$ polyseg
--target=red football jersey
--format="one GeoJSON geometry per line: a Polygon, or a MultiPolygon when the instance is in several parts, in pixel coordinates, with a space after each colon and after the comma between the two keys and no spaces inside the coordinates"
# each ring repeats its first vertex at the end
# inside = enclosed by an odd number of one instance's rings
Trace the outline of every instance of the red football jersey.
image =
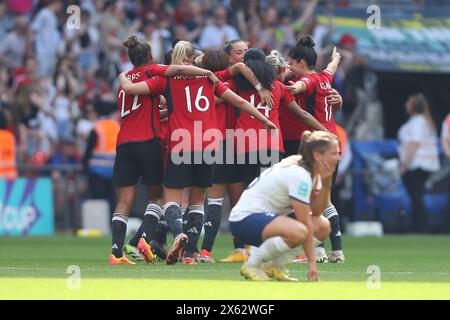
{"type": "MultiPolygon", "coordinates": [[[[274,104],[272,108],[270,108],[262,103],[258,93],[256,89],[241,92],[239,91],[240,96],[249,102],[277,126],[279,132],[271,134],[269,131],[265,129],[264,125],[247,113],[237,112],[239,114],[236,121],[236,129],[241,129],[245,131],[248,129],[256,129],[256,134],[252,136],[247,135],[252,138],[256,137],[256,141],[249,142],[249,138],[245,138],[245,146],[237,137],[235,144],[237,153],[257,151],[258,150],[279,150],[280,152],[284,152],[282,136],[280,130],[279,115],[280,109],[284,109],[283,105],[287,104],[295,100],[295,99],[281,82],[275,80],[272,90],[274,104]],[[278,145],[272,145],[272,139],[278,139],[278,145]]],[[[238,137],[238,133],[234,134],[238,137]]]]}
{"type": "Polygon", "coordinates": [[[184,138],[190,138],[190,149],[195,151],[208,149],[217,148],[219,142],[215,136],[205,136],[205,131],[218,128],[214,95],[219,97],[229,88],[223,84],[220,80],[213,92],[213,85],[207,77],[194,77],[180,76],[171,78],[163,78],[159,77],[146,80],[147,85],[151,92],[157,95],[162,94],[166,97],[169,114],[169,126],[171,141],[170,140],[169,150],[173,150],[174,146],[182,142],[186,149],[184,138]],[[184,132],[176,129],[183,129],[190,135],[189,137],[181,136],[184,132]]]}
{"type": "MultiPolygon", "coordinates": [[[[119,133],[117,139],[117,145],[129,142],[146,141],[159,136],[160,130],[159,113],[158,109],[159,99],[158,95],[127,95],[119,85],[117,96],[117,102],[121,118],[121,124],[119,133]]],[[[127,73],[128,79],[135,83],[157,76],[162,76],[169,66],[157,65],[146,65],[136,68],[127,73]]]]}
{"type": "MultiPolygon", "coordinates": [[[[216,111],[218,119],[218,129],[222,132],[224,139],[226,136],[226,129],[234,129],[236,120],[235,113],[235,107],[227,103],[221,103],[216,105],[216,111]]],[[[215,75],[222,81],[223,81],[226,86],[233,90],[232,86],[230,86],[232,82],[229,68],[222,71],[215,72],[215,75]]]]}
{"type": "MultiPolygon", "coordinates": [[[[332,112],[333,108],[332,105],[328,105],[326,98],[329,94],[333,77],[331,73],[327,70],[321,72],[316,74],[310,74],[300,79],[296,78],[293,79],[294,82],[300,80],[306,85],[306,91],[295,96],[300,107],[310,113],[319,122],[331,132],[336,134],[336,127],[332,112]]],[[[301,134],[306,130],[312,130],[304,123],[296,118],[293,114],[286,110],[281,110],[280,116],[283,138],[287,140],[298,140],[301,138],[301,134]]]]}

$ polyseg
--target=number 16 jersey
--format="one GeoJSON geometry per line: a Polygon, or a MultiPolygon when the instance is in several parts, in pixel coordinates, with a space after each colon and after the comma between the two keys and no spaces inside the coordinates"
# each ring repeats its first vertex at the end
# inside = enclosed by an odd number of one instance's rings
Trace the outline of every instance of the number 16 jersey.
{"type": "Polygon", "coordinates": [[[170,135],[169,150],[171,151],[177,143],[183,143],[184,151],[188,148],[192,151],[208,150],[217,148],[219,141],[214,137],[214,133],[219,133],[214,95],[220,96],[229,88],[219,81],[214,91],[213,85],[207,77],[201,77],[177,76],[172,78],[154,78],[145,81],[152,94],[162,94],[166,98],[169,115],[169,129],[170,135]],[[186,145],[186,138],[190,139],[190,143],[186,145]]]}

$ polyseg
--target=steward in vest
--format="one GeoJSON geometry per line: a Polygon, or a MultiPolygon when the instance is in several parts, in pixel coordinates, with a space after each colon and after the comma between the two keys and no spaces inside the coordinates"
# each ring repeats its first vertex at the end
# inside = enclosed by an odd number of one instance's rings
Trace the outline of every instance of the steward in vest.
{"type": "Polygon", "coordinates": [[[115,192],[112,180],[112,176],[116,152],[116,143],[117,137],[120,127],[119,123],[114,119],[109,116],[112,110],[111,105],[106,102],[99,100],[95,102],[95,111],[98,117],[89,136],[85,152],[83,158],[83,166],[84,172],[88,175],[89,185],[89,197],[92,199],[104,199],[109,202],[111,210],[114,208],[115,192]]]}
{"type": "Polygon", "coordinates": [[[16,141],[14,136],[11,132],[7,130],[8,125],[6,117],[4,113],[0,109],[0,179],[14,179],[17,177],[16,160],[16,141]]]}

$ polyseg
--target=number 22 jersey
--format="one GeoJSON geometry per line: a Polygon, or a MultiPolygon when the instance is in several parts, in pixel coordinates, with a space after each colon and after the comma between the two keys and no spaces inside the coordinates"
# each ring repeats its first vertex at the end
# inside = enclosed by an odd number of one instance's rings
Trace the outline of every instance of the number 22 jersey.
{"type": "MultiPolygon", "coordinates": [[[[117,96],[117,103],[121,117],[120,130],[117,139],[117,145],[132,142],[141,142],[157,138],[159,138],[160,130],[159,112],[158,108],[159,102],[159,95],[127,95],[119,85],[117,96]]],[[[162,76],[169,67],[164,65],[156,65],[154,64],[141,66],[133,69],[127,73],[127,77],[134,83],[140,82],[156,76],[162,76]]]]}

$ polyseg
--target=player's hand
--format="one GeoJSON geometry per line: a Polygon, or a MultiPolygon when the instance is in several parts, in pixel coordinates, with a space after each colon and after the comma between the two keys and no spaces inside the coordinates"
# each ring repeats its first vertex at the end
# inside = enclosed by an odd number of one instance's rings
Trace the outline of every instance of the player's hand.
{"type": "Polygon", "coordinates": [[[319,173],[323,180],[331,176],[334,172],[336,168],[337,164],[338,163],[331,163],[327,161],[323,160],[319,160],[321,161],[318,161],[318,169],[319,173]]]}
{"type": "Polygon", "coordinates": [[[339,62],[341,58],[341,56],[339,52],[338,53],[336,47],[333,48],[332,57],[331,55],[332,60],[337,60],[339,62]]]}
{"type": "Polygon", "coordinates": [[[213,83],[213,89],[215,90],[216,87],[219,81],[218,77],[213,73],[211,71],[208,75],[209,80],[213,83]]]}
{"type": "Polygon", "coordinates": [[[287,91],[288,90],[294,95],[300,92],[300,83],[298,80],[297,82],[289,81],[288,84],[290,85],[286,86],[287,91]]]}
{"type": "Polygon", "coordinates": [[[121,85],[123,86],[126,82],[128,80],[127,77],[127,71],[125,71],[119,74],[119,80],[121,85]]]}
{"type": "Polygon", "coordinates": [[[273,95],[271,91],[265,88],[262,88],[262,89],[258,91],[258,93],[260,97],[262,102],[267,106],[271,108],[273,107],[273,95]]]}
{"type": "Polygon", "coordinates": [[[314,262],[309,263],[309,268],[307,278],[308,276],[308,281],[315,282],[321,281],[320,280],[320,279],[316,264],[315,260],[314,262]]]}
{"type": "Polygon", "coordinates": [[[329,92],[329,96],[328,94],[327,99],[328,104],[333,105],[341,105],[343,102],[342,96],[339,94],[337,90],[333,89],[332,88],[329,92]]]}
{"type": "MultiPolygon", "coordinates": [[[[277,126],[272,122],[268,119],[264,122],[264,127],[267,129],[272,130],[278,130],[277,126]]],[[[273,133],[275,131],[271,132],[273,133]]]]}

